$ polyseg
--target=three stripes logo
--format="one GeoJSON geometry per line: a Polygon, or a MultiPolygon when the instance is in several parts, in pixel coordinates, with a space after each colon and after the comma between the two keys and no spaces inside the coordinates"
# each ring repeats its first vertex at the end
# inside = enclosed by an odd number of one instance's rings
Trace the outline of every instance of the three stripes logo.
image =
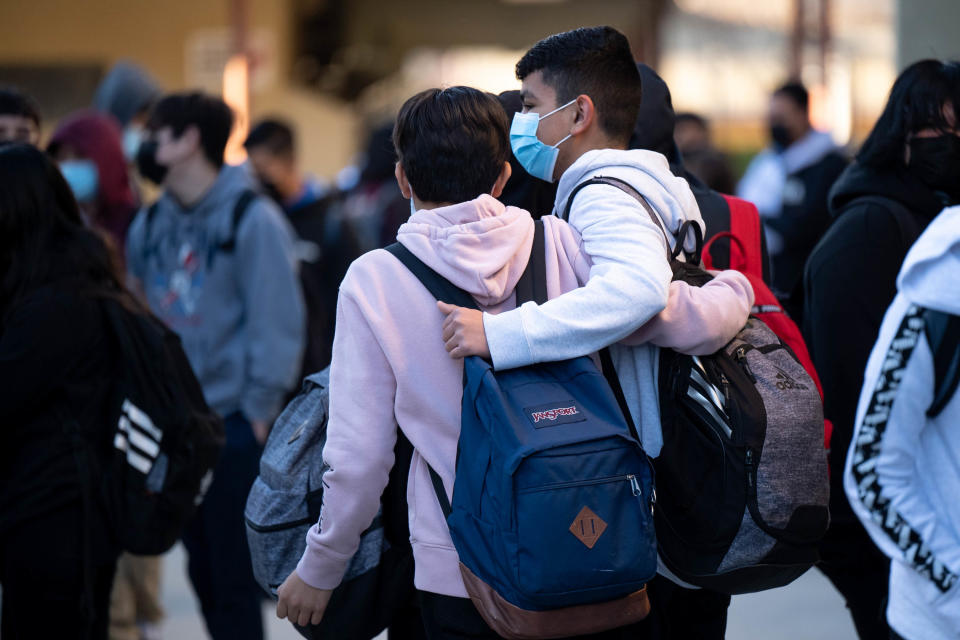
{"type": "Polygon", "coordinates": [[[780,390],[807,390],[807,386],[798,382],[784,370],[774,365],[777,370],[776,381],[776,387],[780,390]]]}
{"type": "Polygon", "coordinates": [[[149,416],[133,404],[129,399],[125,399],[122,404],[118,426],[114,441],[114,447],[120,451],[125,453],[128,464],[141,473],[148,474],[160,453],[160,444],[164,433],[155,426],[149,416]]]}
{"type": "Polygon", "coordinates": [[[705,368],[699,358],[694,356],[688,382],[687,396],[695,402],[707,415],[714,428],[726,434],[728,438],[732,437],[732,429],[729,424],[729,418],[725,410],[725,397],[716,386],[708,382],[705,368]]]}

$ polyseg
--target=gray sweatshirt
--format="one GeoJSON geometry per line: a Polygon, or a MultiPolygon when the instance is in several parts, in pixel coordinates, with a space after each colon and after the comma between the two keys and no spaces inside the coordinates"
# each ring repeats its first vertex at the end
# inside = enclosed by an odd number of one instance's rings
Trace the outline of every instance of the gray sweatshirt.
{"type": "Polygon", "coordinates": [[[235,231],[233,227],[233,209],[244,190],[254,187],[245,169],[225,165],[209,192],[194,206],[186,210],[168,192],[162,195],[148,226],[144,209],[137,216],[128,232],[127,263],[130,274],[141,282],[151,309],[181,337],[183,346],[211,407],[223,416],[240,411],[250,420],[272,420],[279,412],[284,396],[296,382],[305,341],[305,312],[297,274],[293,231],[278,208],[265,197],[257,197],[247,208],[235,231]],[[232,250],[222,245],[234,239],[232,250]]]}

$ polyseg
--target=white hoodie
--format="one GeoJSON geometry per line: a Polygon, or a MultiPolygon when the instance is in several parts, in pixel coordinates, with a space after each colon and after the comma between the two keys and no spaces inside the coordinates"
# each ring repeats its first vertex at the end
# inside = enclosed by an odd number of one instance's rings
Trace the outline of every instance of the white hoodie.
{"type": "MultiPolygon", "coordinates": [[[[590,185],[577,194],[568,221],[581,235],[584,250],[593,262],[586,285],[539,306],[530,301],[517,310],[496,315],[485,313],[482,321],[495,369],[507,369],[534,363],[562,360],[589,354],[611,344],[612,356],[645,451],[654,458],[661,450],[662,442],[656,381],[658,350],[651,345],[627,346],[616,344],[658,313],[666,306],[672,273],[666,257],[664,236],[634,197],[611,185],[590,185]]],[[[553,214],[562,215],[571,190],[591,177],[604,176],[622,179],[646,197],[670,233],[674,234],[685,219],[703,224],[697,203],[686,181],[673,175],[663,154],[645,150],[606,150],[588,151],[564,172],[559,183],[553,214]]]]}
{"type": "Polygon", "coordinates": [[[844,486],[850,503],[877,546],[892,559],[887,615],[890,626],[903,637],[928,640],[960,638],[960,427],[960,393],[956,393],[937,418],[926,417],[926,411],[932,403],[935,383],[932,354],[928,342],[917,329],[919,310],[928,308],[960,315],[960,206],[944,210],[928,227],[908,252],[898,279],[898,294],[886,314],[868,363],[857,413],[856,428],[846,464],[844,486]]]}

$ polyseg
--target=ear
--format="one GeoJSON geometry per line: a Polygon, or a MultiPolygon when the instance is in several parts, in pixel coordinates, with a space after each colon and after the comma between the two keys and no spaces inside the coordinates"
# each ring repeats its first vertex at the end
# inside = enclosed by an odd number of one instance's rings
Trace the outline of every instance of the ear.
{"type": "Polygon", "coordinates": [[[495,199],[500,197],[507,182],[512,174],[512,168],[509,161],[505,161],[499,175],[492,188],[491,194],[495,199]]]}
{"type": "Polygon", "coordinates": [[[406,175],[400,162],[396,162],[395,165],[395,177],[403,197],[408,199],[413,197],[413,193],[406,175]]]}
{"type": "Polygon", "coordinates": [[[596,120],[597,115],[595,105],[592,99],[587,94],[582,94],[577,97],[575,107],[576,113],[573,127],[571,128],[570,133],[574,135],[582,133],[590,128],[596,120]]]}

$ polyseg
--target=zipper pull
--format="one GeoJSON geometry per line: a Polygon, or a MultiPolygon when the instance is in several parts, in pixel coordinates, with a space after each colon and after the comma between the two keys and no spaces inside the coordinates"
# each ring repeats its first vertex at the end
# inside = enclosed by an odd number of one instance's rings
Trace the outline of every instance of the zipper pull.
{"type": "Polygon", "coordinates": [[[725,375],[722,372],[720,376],[721,380],[723,397],[724,401],[723,405],[725,410],[728,408],[729,402],[729,381],[725,375]]]}
{"type": "Polygon", "coordinates": [[[753,384],[758,381],[751,370],[747,359],[745,347],[741,346],[736,350],[736,359],[740,364],[744,371],[753,384]]]}
{"type": "Polygon", "coordinates": [[[640,485],[635,475],[631,475],[633,474],[627,476],[631,486],[632,494],[635,496],[642,496],[642,491],[640,485]]]}
{"type": "Polygon", "coordinates": [[[745,456],[745,465],[747,469],[747,477],[748,493],[751,495],[755,495],[756,491],[755,483],[756,471],[754,460],[753,451],[751,448],[747,448],[745,456]]]}

